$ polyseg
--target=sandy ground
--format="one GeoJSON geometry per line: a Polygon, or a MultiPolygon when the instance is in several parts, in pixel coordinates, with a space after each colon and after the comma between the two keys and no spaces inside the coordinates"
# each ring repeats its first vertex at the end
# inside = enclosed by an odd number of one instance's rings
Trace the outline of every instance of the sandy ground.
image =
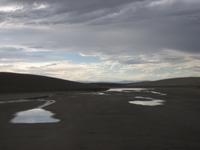
{"type": "Polygon", "coordinates": [[[0,101],[10,100],[24,98],[47,95],[52,96],[46,99],[56,99],[56,103],[47,107],[46,109],[56,113],[55,117],[61,119],[60,123],[44,124],[11,124],[9,121],[17,111],[20,111],[34,108],[43,103],[37,101],[20,103],[4,104],[0,104],[0,150],[200,150],[200,88],[166,88],[164,89],[156,89],[156,90],[167,94],[166,96],[143,92],[133,92],[127,93],[111,92],[107,95],[95,95],[95,93],[66,92],[44,93],[5,94],[0,96],[0,101]],[[134,100],[134,96],[146,96],[164,100],[166,100],[165,104],[162,106],[149,107],[151,106],[142,106],[130,104],[127,102],[134,100]]]}

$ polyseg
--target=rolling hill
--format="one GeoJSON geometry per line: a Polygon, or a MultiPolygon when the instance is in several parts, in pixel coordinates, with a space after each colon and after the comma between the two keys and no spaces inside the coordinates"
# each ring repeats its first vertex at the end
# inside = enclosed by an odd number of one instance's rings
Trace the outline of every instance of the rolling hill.
{"type": "Polygon", "coordinates": [[[185,77],[181,78],[173,78],[160,80],[154,81],[146,81],[142,82],[134,83],[127,84],[127,86],[132,87],[200,87],[200,77],[185,77]]]}
{"type": "Polygon", "coordinates": [[[43,76],[27,74],[12,73],[4,72],[0,72],[0,93],[4,93],[23,92],[36,92],[57,91],[100,91],[105,90],[109,88],[126,87],[200,87],[200,77],[196,77],[174,78],[155,81],[148,81],[132,83],[126,83],[128,84],[123,83],[119,84],[120,83],[83,83],[66,80],[55,78],[43,76]]]}
{"type": "Polygon", "coordinates": [[[90,90],[94,91],[103,90],[102,88],[97,85],[94,84],[94,85],[87,83],[82,83],[76,82],[60,79],[49,77],[41,76],[37,75],[25,74],[13,73],[1,72],[0,75],[0,93],[17,92],[35,92],[54,91],[90,91],[90,90]]]}

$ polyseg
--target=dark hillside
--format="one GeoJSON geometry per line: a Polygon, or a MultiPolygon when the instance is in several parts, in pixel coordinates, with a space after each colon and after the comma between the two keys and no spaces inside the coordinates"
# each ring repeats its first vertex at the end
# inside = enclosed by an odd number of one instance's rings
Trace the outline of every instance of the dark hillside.
{"type": "Polygon", "coordinates": [[[25,74],[11,73],[2,72],[1,74],[0,72],[0,93],[2,93],[7,92],[5,93],[12,92],[35,92],[54,91],[81,91],[81,90],[85,91],[94,90],[94,91],[99,90],[103,90],[96,85],[93,85],[89,84],[76,82],[65,80],[54,78],[36,75],[25,74]]]}

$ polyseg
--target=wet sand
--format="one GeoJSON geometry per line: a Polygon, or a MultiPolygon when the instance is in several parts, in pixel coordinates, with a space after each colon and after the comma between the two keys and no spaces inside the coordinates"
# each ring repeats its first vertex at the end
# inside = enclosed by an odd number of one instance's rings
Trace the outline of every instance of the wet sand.
{"type": "Polygon", "coordinates": [[[56,123],[38,124],[11,124],[10,121],[16,112],[32,109],[44,103],[45,102],[36,101],[20,103],[4,104],[0,104],[0,150],[135,150],[200,150],[200,118],[200,88],[164,88],[162,89],[155,89],[156,92],[166,93],[168,95],[161,95],[154,93],[141,91],[141,92],[132,91],[128,92],[110,92],[105,94],[101,94],[74,92],[37,93],[11,94],[0,94],[0,101],[34,97],[49,96],[47,99],[52,99],[57,102],[45,108],[56,114],[55,117],[60,119],[60,122],[56,123]],[[130,104],[129,101],[133,101],[136,96],[148,97],[165,100],[164,105],[150,107],[130,104]]]}

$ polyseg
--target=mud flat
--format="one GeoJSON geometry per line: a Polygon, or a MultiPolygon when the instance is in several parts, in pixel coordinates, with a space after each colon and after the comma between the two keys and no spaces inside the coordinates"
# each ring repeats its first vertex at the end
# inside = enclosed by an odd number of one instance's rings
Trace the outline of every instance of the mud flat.
{"type": "Polygon", "coordinates": [[[103,150],[120,150],[124,149],[129,150],[135,149],[140,150],[164,150],[168,149],[183,150],[200,150],[200,118],[200,95],[199,88],[161,88],[152,90],[156,92],[139,91],[117,92],[113,90],[102,92],[106,94],[96,94],[88,92],[75,92],[39,93],[9,94],[0,96],[0,150],[42,150],[46,149],[51,150],[103,150]],[[56,100],[54,104],[44,107],[49,111],[53,112],[55,118],[60,118],[59,122],[27,124],[23,123],[14,124],[10,122],[17,112],[29,110],[35,108],[44,104],[44,101],[37,101],[38,97],[42,97],[46,100],[56,100]],[[147,98],[160,99],[166,101],[161,105],[149,106],[129,104],[130,101],[148,101],[147,98]],[[8,101],[21,99],[24,97],[32,100],[16,103],[2,103],[6,100],[8,101]],[[159,93],[163,93],[161,96],[159,93]]]}

